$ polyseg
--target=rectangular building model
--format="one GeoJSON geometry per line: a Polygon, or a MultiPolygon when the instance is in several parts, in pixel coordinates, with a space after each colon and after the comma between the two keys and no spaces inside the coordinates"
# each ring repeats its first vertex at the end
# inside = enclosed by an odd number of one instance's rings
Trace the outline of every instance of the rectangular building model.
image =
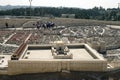
{"type": "Polygon", "coordinates": [[[107,69],[107,61],[96,51],[89,46],[90,45],[84,44],[62,44],[64,43],[60,42],[61,41],[57,42],[53,45],[28,45],[24,43],[23,43],[17,51],[12,55],[11,60],[8,61],[8,73],[9,75],[13,75],[27,73],[42,73],[51,72],[55,72],[70,71],[68,72],[75,71],[96,71],[100,72],[108,70],[107,69]]]}

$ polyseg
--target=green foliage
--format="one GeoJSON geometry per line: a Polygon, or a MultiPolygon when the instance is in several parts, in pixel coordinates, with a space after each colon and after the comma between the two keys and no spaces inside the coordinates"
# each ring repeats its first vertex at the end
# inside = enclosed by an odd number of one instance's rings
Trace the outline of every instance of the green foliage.
{"type": "MultiPolygon", "coordinates": [[[[61,14],[75,14],[75,18],[82,19],[88,19],[103,20],[116,21],[120,21],[120,9],[118,8],[109,9],[105,9],[101,7],[95,7],[91,9],[87,9],[73,8],[69,8],[61,7],[57,8],[53,7],[35,7],[37,8],[32,8],[31,11],[31,15],[34,16],[42,16],[42,17],[46,16],[50,16],[61,17],[61,14]]],[[[30,8],[19,8],[17,9],[8,10],[4,11],[0,11],[0,16],[8,15],[15,16],[30,16],[30,8]]]]}

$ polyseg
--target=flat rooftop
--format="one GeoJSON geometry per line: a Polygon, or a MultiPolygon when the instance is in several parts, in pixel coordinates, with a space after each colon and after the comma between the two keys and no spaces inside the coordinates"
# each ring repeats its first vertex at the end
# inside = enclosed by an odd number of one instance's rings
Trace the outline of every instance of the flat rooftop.
{"type": "MultiPolygon", "coordinates": [[[[54,59],[52,55],[51,50],[27,50],[27,51],[23,57],[24,60],[26,58],[30,60],[39,59],[46,59],[44,60],[49,59],[51,59],[49,60],[54,59]],[[27,54],[28,53],[30,54],[27,54]]],[[[82,48],[84,49],[70,49],[70,53],[74,54],[73,55],[73,59],[84,60],[95,59],[85,50],[87,49],[82,48]]]]}
{"type": "MultiPolygon", "coordinates": [[[[27,51],[24,51],[24,52],[19,60],[60,60],[58,59],[54,59],[51,51],[51,47],[49,46],[48,50],[47,48],[44,48],[41,46],[42,47],[36,46],[36,49],[35,46],[30,47],[32,46],[27,46],[29,47],[25,50],[27,51]],[[40,48],[37,48],[38,47],[40,48]]],[[[73,58],[69,60],[84,60],[89,61],[87,60],[92,60],[96,59],[96,57],[95,59],[96,53],[94,57],[93,54],[91,54],[89,50],[88,51],[85,47],[77,46],[73,46],[75,47],[70,48],[72,47],[69,47],[70,53],[72,53],[73,57],[73,58]]],[[[99,56],[99,54],[96,55],[99,56]]],[[[99,59],[98,57],[97,59],[99,59]]]]}
{"type": "Polygon", "coordinates": [[[8,60],[12,59],[11,58],[11,55],[0,55],[0,69],[4,69],[4,68],[8,67],[8,60]]]}
{"type": "Polygon", "coordinates": [[[106,25],[109,27],[113,29],[120,29],[120,26],[112,25],[106,25]]]}

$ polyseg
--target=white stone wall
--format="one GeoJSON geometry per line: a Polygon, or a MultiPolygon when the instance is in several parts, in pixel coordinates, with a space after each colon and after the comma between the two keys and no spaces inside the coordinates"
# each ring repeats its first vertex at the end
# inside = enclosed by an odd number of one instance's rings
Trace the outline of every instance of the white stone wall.
{"type": "Polygon", "coordinates": [[[49,61],[51,62],[48,61],[9,61],[8,64],[9,65],[8,70],[8,74],[11,75],[15,74],[30,73],[40,73],[51,72],[55,72],[60,71],[60,67],[59,69],[60,65],[59,62],[56,61],[54,62],[49,61]]]}
{"type": "Polygon", "coordinates": [[[107,65],[106,61],[100,61],[98,60],[94,61],[96,60],[92,61],[72,61],[68,60],[64,61],[66,60],[62,61],[26,61],[18,60],[20,61],[14,60],[13,61],[9,61],[8,66],[9,66],[8,69],[8,73],[9,75],[13,75],[27,73],[38,73],[53,72],[59,72],[63,70],[76,71],[105,71],[107,69],[107,65]]]}
{"type": "Polygon", "coordinates": [[[106,71],[107,67],[107,63],[104,61],[74,61],[70,62],[70,70],[73,71],[106,71]]]}
{"type": "Polygon", "coordinates": [[[7,70],[0,70],[0,75],[7,75],[8,74],[7,70]]]}

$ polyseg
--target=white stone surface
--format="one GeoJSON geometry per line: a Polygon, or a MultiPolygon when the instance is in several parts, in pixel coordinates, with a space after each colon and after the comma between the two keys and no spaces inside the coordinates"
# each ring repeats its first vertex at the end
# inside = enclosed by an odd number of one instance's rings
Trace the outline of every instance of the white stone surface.
{"type": "MultiPolygon", "coordinates": [[[[27,58],[28,56],[28,60],[36,60],[39,59],[37,60],[43,59],[41,60],[46,59],[44,60],[49,59],[55,60],[54,59],[52,55],[50,48],[49,50],[28,50],[25,54],[23,58],[24,60],[26,56],[27,58]],[[29,52],[30,52],[30,54],[26,54],[29,52]]],[[[70,49],[70,53],[74,54],[73,55],[73,60],[93,60],[94,58],[85,50],[87,49],[82,48],[84,49],[79,48],[81,49],[70,49]]]]}
{"type": "Polygon", "coordinates": [[[12,55],[0,55],[0,68],[2,69],[6,67],[8,67],[8,60],[10,60],[11,56],[12,55]],[[2,58],[3,57],[5,58],[2,58]]]}

